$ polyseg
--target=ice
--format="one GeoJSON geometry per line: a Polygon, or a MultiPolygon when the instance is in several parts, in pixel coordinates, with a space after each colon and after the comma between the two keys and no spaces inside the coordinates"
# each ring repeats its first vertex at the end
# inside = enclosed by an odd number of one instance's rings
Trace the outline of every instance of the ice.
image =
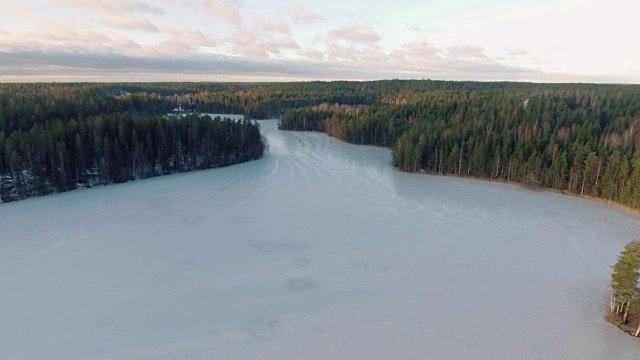
{"type": "Polygon", "coordinates": [[[610,266],[626,242],[640,236],[640,218],[611,206],[512,185],[400,172],[389,166],[390,150],[345,144],[321,134],[277,131],[275,121],[262,121],[263,130],[270,144],[270,152],[263,159],[233,166],[76,191],[0,205],[0,359],[174,359],[598,359],[640,359],[640,342],[605,322],[610,266]]]}

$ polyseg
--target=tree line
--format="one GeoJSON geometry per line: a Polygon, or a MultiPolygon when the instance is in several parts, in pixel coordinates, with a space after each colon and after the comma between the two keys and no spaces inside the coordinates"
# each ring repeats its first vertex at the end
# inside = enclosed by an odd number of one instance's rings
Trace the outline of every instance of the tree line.
{"type": "Polygon", "coordinates": [[[371,104],[379,102],[380,94],[365,86],[362,92],[358,92],[358,83],[341,82],[329,83],[314,82],[281,84],[271,83],[139,83],[132,84],[122,83],[97,84],[85,83],[72,83],[0,84],[0,130],[6,134],[18,129],[27,130],[37,123],[78,118],[106,114],[127,112],[133,114],[164,115],[171,112],[176,108],[182,108],[185,112],[231,114],[242,114],[251,119],[278,118],[286,109],[307,106],[329,101],[351,104],[371,104]]]}
{"type": "Polygon", "coordinates": [[[74,119],[105,114],[128,112],[134,114],[164,115],[179,107],[187,111],[203,113],[242,114],[251,119],[279,118],[286,110],[325,103],[348,105],[399,105],[416,103],[426,94],[444,91],[474,91],[497,90],[522,91],[559,91],[563,89],[598,92],[602,90],[629,91],[624,87],[609,85],[575,84],[542,84],[499,82],[473,82],[414,80],[386,80],[366,82],[338,81],[324,82],[319,81],[290,83],[44,83],[26,84],[10,83],[0,84],[0,130],[6,135],[17,129],[27,130],[36,123],[49,121],[74,119]]]}

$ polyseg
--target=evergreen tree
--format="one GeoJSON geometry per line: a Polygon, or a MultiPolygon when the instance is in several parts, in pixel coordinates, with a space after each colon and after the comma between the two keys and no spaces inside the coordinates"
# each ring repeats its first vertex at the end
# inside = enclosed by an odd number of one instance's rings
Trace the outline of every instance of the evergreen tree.
{"type": "MultiPolygon", "coordinates": [[[[612,266],[611,289],[610,316],[623,325],[627,324],[628,316],[631,311],[635,311],[640,313],[639,300],[640,293],[639,282],[640,254],[640,240],[634,240],[626,245],[624,249],[620,254],[617,262],[612,266]]],[[[634,336],[640,335],[640,325],[639,323],[634,336]]]]}

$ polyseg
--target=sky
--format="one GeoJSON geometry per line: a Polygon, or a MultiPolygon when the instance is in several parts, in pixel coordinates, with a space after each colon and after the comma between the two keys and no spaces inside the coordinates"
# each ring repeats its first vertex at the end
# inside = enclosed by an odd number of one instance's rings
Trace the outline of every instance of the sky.
{"type": "Polygon", "coordinates": [[[390,1],[342,0],[303,1],[273,0],[5,0],[0,3],[0,82],[63,81],[260,81],[414,79],[531,81],[548,82],[640,83],[640,55],[638,17],[640,6],[635,0],[397,0],[390,1]]]}

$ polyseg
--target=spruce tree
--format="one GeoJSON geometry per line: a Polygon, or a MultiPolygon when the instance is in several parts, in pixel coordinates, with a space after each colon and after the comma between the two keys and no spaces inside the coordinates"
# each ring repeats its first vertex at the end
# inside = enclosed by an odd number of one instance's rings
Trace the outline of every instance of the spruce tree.
{"type": "MultiPolygon", "coordinates": [[[[613,265],[612,270],[611,300],[610,307],[611,317],[621,322],[623,325],[627,323],[629,312],[632,310],[640,295],[640,289],[638,285],[638,279],[640,263],[640,240],[634,240],[626,245],[624,249],[620,254],[617,262],[613,265]]],[[[636,331],[636,336],[638,335],[638,331],[636,331]]]]}

